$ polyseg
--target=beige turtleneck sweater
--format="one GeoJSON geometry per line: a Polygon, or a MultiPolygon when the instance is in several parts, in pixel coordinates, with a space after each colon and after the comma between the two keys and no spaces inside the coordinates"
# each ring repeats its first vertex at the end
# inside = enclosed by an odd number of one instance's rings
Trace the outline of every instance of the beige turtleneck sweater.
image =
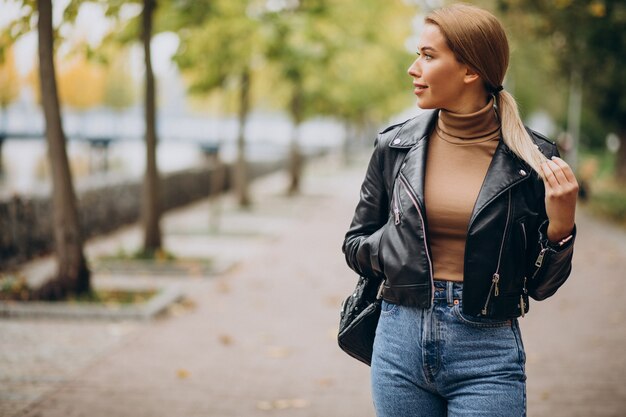
{"type": "Polygon", "coordinates": [[[444,110],[440,111],[437,125],[429,139],[428,146],[424,189],[427,222],[434,272],[434,278],[440,280],[463,281],[464,254],[467,231],[471,214],[477,197],[500,137],[499,126],[493,107],[492,100],[483,109],[471,114],[456,114],[444,110]]]}

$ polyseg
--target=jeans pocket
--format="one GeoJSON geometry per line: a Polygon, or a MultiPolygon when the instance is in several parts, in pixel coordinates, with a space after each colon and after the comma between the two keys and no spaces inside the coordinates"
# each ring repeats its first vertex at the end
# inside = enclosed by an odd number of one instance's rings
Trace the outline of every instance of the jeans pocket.
{"type": "Polygon", "coordinates": [[[381,307],[381,316],[390,316],[394,314],[398,309],[398,305],[393,303],[388,302],[384,300],[382,300],[381,307]]]}
{"type": "Polygon", "coordinates": [[[461,304],[456,304],[452,309],[453,315],[462,323],[469,326],[483,328],[511,327],[512,321],[508,319],[504,320],[498,319],[494,319],[483,317],[478,317],[470,316],[462,312],[462,308],[461,304]]]}

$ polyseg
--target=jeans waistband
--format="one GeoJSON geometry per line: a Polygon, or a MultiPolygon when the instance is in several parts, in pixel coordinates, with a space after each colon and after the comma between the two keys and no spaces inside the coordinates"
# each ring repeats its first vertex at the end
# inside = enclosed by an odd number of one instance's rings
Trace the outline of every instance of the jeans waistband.
{"type": "Polygon", "coordinates": [[[454,304],[454,300],[459,300],[462,298],[463,282],[446,281],[436,280],[434,282],[435,291],[434,298],[436,300],[446,300],[450,304],[454,304]]]}

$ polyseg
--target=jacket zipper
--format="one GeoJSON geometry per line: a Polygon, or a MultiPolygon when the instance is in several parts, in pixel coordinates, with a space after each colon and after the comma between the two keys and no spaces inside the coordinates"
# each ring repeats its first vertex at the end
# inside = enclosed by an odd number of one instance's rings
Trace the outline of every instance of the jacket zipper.
{"type": "Polygon", "coordinates": [[[494,273],[492,277],[492,283],[484,306],[482,310],[482,315],[487,315],[487,311],[488,305],[491,299],[492,292],[495,297],[499,296],[499,281],[500,279],[499,270],[501,263],[502,254],[507,232],[510,219],[511,207],[511,188],[508,191],[508,198],[507,217],[504,231],[501,243],[496,271],[494,273]]]}
{"type": "Polygon", "coordinates": [[[394,218],[394,222],[396,226],[400,224],[400,219],[401,213],[400,213],[398,193],[397,186],[393,194],[393,199],[394,201],[393,206],[394,218]]]}
{"type": "Polygon", "coordinates": [[[524,276],[523,283],[523,294],[520,295],[520,301],[521,317],[523,318],[525,315],[526,304],[524,300],[524,296],[526,296],[528,292],[527,289],[527,278],[528,277],[524,276]]]}
{"type": "Polygon", "coordinates": [[[533,274],[531,278],[531,280],[535,279],[535,278],[539,272],[542,268],[542,267],[546,253],[547,252],[549,248],[548,247],[544,247],[542,241],[541,243],[540,241],[541,249],[535,262],[535,265],[537,268],[533,274]]]}
{"type": "Polygon", "coordinates": [[[426,253],[429,266],[429,274],[431,286],[431,306],[434,302],[434,295],[435,291],[434,286],[433,267],[427,244],[426,237],[426,227],[423,215],[416,198],[411,189],[406,179],[402,173],[399,174],[400,181],[416,209],[420,218],[422,225],[424,248],[426,253]]]}

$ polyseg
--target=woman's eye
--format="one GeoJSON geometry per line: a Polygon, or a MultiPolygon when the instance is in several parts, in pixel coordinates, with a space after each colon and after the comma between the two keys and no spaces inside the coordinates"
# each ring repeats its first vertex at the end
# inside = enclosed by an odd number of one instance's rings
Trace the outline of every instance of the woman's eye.
{"type": "Polygon", "coordinates": [[[432,56],[427,54],[424,54],[424,59],[427,60],[431,60],[432,58],[432,56]]]}

